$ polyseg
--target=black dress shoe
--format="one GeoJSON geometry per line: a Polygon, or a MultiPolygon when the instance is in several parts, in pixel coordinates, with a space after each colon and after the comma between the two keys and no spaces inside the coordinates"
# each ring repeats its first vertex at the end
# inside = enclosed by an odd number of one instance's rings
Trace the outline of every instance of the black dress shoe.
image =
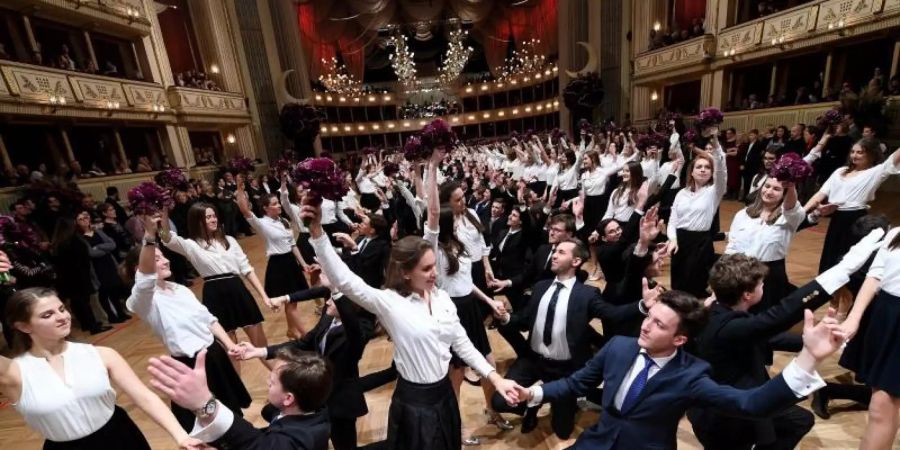
{"type": "Polygon", "coordinates": [[[532,431],[536,428],[538,421],[537,414],[539,407],[530,407],[532,408],[527,408],[523,417],[521,427],[521,432],[524,434],[530,433],[532,431]]]}
{"type": "Polygon", "coordinates": [[[108,325],[103,325],[105,326],[99,326],[91,330],[90,333],[92,335],[96,335],[110,330],[114,327],[112,327],[108,325]]]}
{"type": "Polygon", "coordinates": [[[124,322],[126,320],[122,318],[114,316],[110,316],[108,319],[109,323],[114,324],[119,324],[124,322]]]}
{"type": "Polygon", "coordinates": [[[829,400],[827,394],[822,391],[824,390],[819,390],[814,392],[811,400],[811,408],[815,415],[824,420],[830,419],[830,413],[828,408],[828,404],[829,400]]]}

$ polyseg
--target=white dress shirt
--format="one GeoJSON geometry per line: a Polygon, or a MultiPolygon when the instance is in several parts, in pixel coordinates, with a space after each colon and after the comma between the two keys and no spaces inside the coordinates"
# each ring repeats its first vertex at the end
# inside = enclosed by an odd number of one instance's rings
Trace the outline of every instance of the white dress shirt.
{"type": "Polygon", "coordinates": [[[581,176],[581,180],[582,188],[586,196],[599,196],[604,194],[606,189],[607,183],[610,177],[620,170],[619,166],[604,167],[596,167],[592,170],[583,172],[581,176]]]}
{"type": "Polygon", "coordinates": [[[168,291],[158,288],[156,273],[146,274],[138,271],[135,280],[131,295],[126,302],[126,307],[145,321],[162,341],[170,355],[193,357],[197,352],[210,346],[215,340],[209,326],[218,321],[197,298],[189,288],[176,283],[167,283],[168,291]]]}
{"type": "Polygon", "coordinates": [[[210,276],[227,274],[246,275],[254,270],[241,247],[233,237],[226,235],[225,237],[229,245],[228,250],[217,240],[210,243],[199,243],[195,240],[183,238],[170,232],[170,242],[163,242],[167,248],[186,257],[198,272],[200,276],[205,278],[210,276]]]}
{"type": "Polygon", "coordinates": [[[671,189],[680,189],[680,171],[673,171],[674,162],[668,160],[665,164],[664,162],[657,173],[656,182],[656,186],[662,186],[667,178],[671,174],[675,175],[676,179],[672,185],[671,189]]]}
{"type": "Polygon", "coordinates": [[[273,218],[268,216],[258,217],[251,213],[245,217],[251,227],[256,231],[263,235],[266,242],[266,255],[269,256],[290,253],[296,244],[293,234],[286,222],[282,222],[281,217],[273,218]]]}
{"type": "Polygon", "coordinates": [[[828,202],[839,205],[838,209],[842,211],[860,210],[868,208],[868,203],[872,201],[879,186],[891,175],[900,173],[900,167],[893,165],[893,155],[889,155],[884,162],[848,177],[843,176],[847,170],[846,166],[836,170],[821,187],[819,193],[825,194],[828,198],[828,202]]]}
{"type": "Polygon", "coordinates": [[[453,274],[448,274],[449,266],[449,261],[447,255],[441,248],[438,242],[439,230],[431,230],[426,225],[423,238],[431,244],[436,256],[437,276],[437,286],[446,292],[451,298],[467,296],[473,292],[474,285],[472,279],[472,261],[468,255],[463,254],[458,256],[458,270],[453,274]]]}
{"type": "Polygon", "coordinates": [[[546,170],[543,164],[534,163],[525,167],[523,173],[523,179],[526,183],[530,183],[535,182],[540,180],[540,175],[546,170]]]}
{"type": "MultiPolygon", "coordinates": [[[[483,256],[489,254],[490,248],[484,239],[484,236],[469,219],[468,215],[464,214],[454,218],[454,232],[456,236],[464,246],[468,257],[474,262],[482,260],[483,256]]],[[[481,224],[477,214],[473,209],[468,209],[469,213],[480,226],[481,224]]]]}
{"type": "Polygon", "coordinates": [[[767,224],[761,217],[751,218],[745,208],[736,213],[729,231],[725,254],[741,253],[758,259],[763,262],[771,262],[785,259],[790,244],[799,226],[807,215],[799,201],[793,209],[783,211],[780,217],[771,225],[767,224]]]}
{"type": "Polygon", "coordinates": [[[625,223],[629,221],[635,209],[635,205],[630,203],[630,189],[620,185],[612,194],[609,199],[608,206],[602,219],[613,218],[621,223],[625,223]]]}
{"type": "Polygon", "coordinates": [[[370,176],[366,173],[364,168],[361,168],[358,173],[356,178],[357,186],[361,194],[375,194],[376,190],[376,186],[372,179],[373,176],[370,176]]]}
{"type": "Polygon", "coordinates": [[[544,176],[542,180],[547,182],[548,186],[554,185],[556,183],[556,179],[559,172],[559,166],[558,162],[553,161],[550,165],[545,166],[544,176]]]}
{"type": "Polygon", "coordinates": [[[571,353],[568,347],[567,334],[567,316],[569,299],[576,280],[575,276],[564,281],[554,280],[541,298],[536,314],[534,326],[530,334],[530,344],[533,351],[546,358],[563,361],[571,359],[571,353]],[[557,282],[564,287],[560,290],[553,319],[551,343],[549,347],[544,344],[543,336],[549,304],[553,293],[557,288],[557,282]]]}
{"type": "Polygon", "coordinates": [[[669,223],[667,229],[667,236],[670,241],[677,241],[676,229],[681,229],[692,231],[704,231],[709,230],[722,198],[727,188],[727,172],[725,162],[725,154],[719,145],[713,152],[714,161],[714,171],[712,182],[694,191],[687,186],[680,190],[676,196],[672,207],[669,223]]]}
{"type": "Polygon", "coordinates": [[[900,248],[890,249],[889,246],[894,239],[900,232],[900,228],[894,228],[888,232],[883,241],[883,247],[878,251],[874,260],[870,267],[867,276],[880,280],[880,289],[894,296],[900,296],[900,248]]]}
{"type": "Polygon", "coordinates": [[[556,175],[555,183],[558,187],[559,190],[572,190],[578,188],[578,177],[582,159],[582,153],[576,150],[576,163],[556,175]]]}
{"type": "Polygon", "coordinates": [[[322,269],[337,290],[367,310],[377,315],[380,322],[392,337],[394,344],[394,359],[399,373],[406,381],[422,384],[438,382],[447,376],[452,349],[461,359],[481,376],[486,377],[494,369],[474,347],[460,323],[455,307],[449,295],[443,290],[436,288],[430,293],[430,303],[415,293],[404,297],[395,291],[373,288],[349,269],[336,253],[327,236],[322,235],[309,241],[315,251],[322,269]]]}
{"type": "MultiPolygon", "coordinates": [[[[785,382],[797,398],[802,398],[809,395],[825,386],[825,382],[817,372],[809,373],[799,367],[794,358],[785,368],[781,374],[785,382]]],[[[634,380],[646,364],[646,360],[641,354],[647,352],[642,348],[636,356],[632,365],[622,382],[614,400],[615,407],[621,410],[624,399],[634,380]]],[[[677,349],[676,352],[669,356],[650,359],[656,364],[648,372],[648,381],[654,376],[679,353],[677,349]]],[[[529,388],[532,394],[532,399],[527,403],[530,407],[540,405],[543,399],[543,391],[541,386],[533,386],[529,388]]]]}
{"type": "Polygon", "coordinates": [[[291,222],[292,228],[294,228],[297,233],[309,233],[308,229],[303,224],[300,214],[301,207],[294,204],[289,201],[288,191],[284,190],[280,191],[281,203],[291,222]]]}

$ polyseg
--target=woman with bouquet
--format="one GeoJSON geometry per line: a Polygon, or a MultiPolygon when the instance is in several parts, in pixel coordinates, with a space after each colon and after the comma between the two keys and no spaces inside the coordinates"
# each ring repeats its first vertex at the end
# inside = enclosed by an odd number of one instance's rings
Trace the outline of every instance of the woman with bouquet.
{"type": "Polygon", "coordinates": [[[669,241],[667,252],[672,259],[671,270],[671,289],[685,291],[699,298],[706,298],[709,270],[715,262],[713,235],[710,231],[720,203],[726,189],[727,174],[725,164],[725,154],[718,140],[718,125],[722,120],[722,113],[712,107],[701,112],[699,121],[709,139],[704,151],[697,151],[694,158],[689,164],[684,188],[677,194],[671,210],[667,234],[669,241]]]}

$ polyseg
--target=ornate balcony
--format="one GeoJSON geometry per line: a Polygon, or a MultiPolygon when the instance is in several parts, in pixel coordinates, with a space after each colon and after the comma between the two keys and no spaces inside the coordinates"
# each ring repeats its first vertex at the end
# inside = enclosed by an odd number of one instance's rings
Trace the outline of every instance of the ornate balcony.
{"type": "Polygon", "coordinates": [[[708,63],[715,45],[715,37],[711,35],[704,35],[681,43],[650,51],[638,55],[634,62],[634,76],[637,81],[644,81],[655,76],[669,77],[688,72],[702,72],[708,69],[708,63]]]}
{"type": "Polygon", "coordinates": [[[168,98],[179,117],[179,123],[211,123],[209,122],[236,124],[250,124],[250,115],[245,97],[240,94],[173,86],[168,88],[168,98]]]}
{"type": "Polygon", "coordinates": [[[0,112],[12,114],[76,117],[106,120],[132,120],[174,122],[175,117],[169,106],[163,87],[158,84],[73,72],[33,65],[4,61],[0,65],[2,76],[0,80],[0,112]]]}

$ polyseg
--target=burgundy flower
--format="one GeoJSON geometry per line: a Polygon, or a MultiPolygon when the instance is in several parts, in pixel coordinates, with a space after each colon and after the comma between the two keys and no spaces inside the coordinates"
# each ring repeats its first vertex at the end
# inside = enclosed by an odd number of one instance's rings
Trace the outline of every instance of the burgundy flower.
{"type": "Polygon", "coordinates": [[[455,134],[447,123],[441,119],[436,119],[424,126],[420,133],[421,144],[429,149],[429,151],[442,148],[449,150],[457,141],[455,134]]]}
{"type": "Polygon", "coordinates": [[[233,172],[245,174],[255,171],[254,170],[255,165],[253,161],[248,158],[244,157],[235,157],[230,160],[228,164],[228,169],[233,172]]]}
{"type": "Polygon", "coordinates": [[[645,134],[639,135],[635,142],[639,150],[645,150],[652,146],[656,146],[659,149],[666,149],[668,141],[666,135],[656,132],[645,134]]]}
{"type": "Polygon", "coordinates": [[[413,135],[408,138],[403,149],[405,159],[413,162],[426,160],[430,158],[433,150],[423,145],[421,138],[417,135],[413,135]]]}
{"type": "Polygon", "coordinates": [[[835,125],[837,125],[843,121],[843,116],[839,110],[835,109],[830,109],[817,119],[817,125],[823,128],[835,125]]]}
{"type": "Polygon", "coordinates": [[[286,171],[290,171],[292,167],[291,162],[286,159],[282,158],[277,160],[274,165],[275,173],[279,175],[286,171]]]}
{"type": "Polygon", "coordinates": [[[168,209],[174,206],[174,202],[168,190],[153,182],[144,182],[139,185],[129,190],[127,196],[131,209],[139,214],[152,214],[158,212],[164,208],[168,209]]]}
{"type": "Polygon", "coordinates": [[[689,129],[684,133],[683,138],[686,143],[694,143],[696,144],[698,136],[696,132],[692,129],[689,129]]]}
{"type": "Polygon", "coordinates": [[[175,168],[171,168],[159,172],[154,178],[157,184],[163,187],[181,190],[186,190],[188,186],[188,181],[181,169],[175,168]]]}
{"type": "Polygon", "coordinates": [[[787,181],[795,183],[799,183],[813,175],[814,169],[796,153],[791,152],[783,155],[770,169],[769,176],[773,177],[780,181],[787,181]]]}
{"type": "Polygon", "coordinates": [[[293,179],[308,190],[308,197],[312,204],[320,204],[322,198],[338,201],[347,193],[348,189],[343,170],[342,172],[331,158],[308,158],[298,163],[293,172],[293,179]]]}
{"type": "Polygon", "coordinates": [[[0,246],[34,249],[39,247],[40,239],[36,232],[29,226],[23,226],[18,223],[13,216],[7,215],[0,215],[0,246]]]}
{"type": "Polygon", "coordinates": [[[709,108],[706,108],[700,111],[697,120],[701,127],[709,127],[716,126],[720,124],[724,121],[724,115],[719,109],[712,107],[709,108]]]}

